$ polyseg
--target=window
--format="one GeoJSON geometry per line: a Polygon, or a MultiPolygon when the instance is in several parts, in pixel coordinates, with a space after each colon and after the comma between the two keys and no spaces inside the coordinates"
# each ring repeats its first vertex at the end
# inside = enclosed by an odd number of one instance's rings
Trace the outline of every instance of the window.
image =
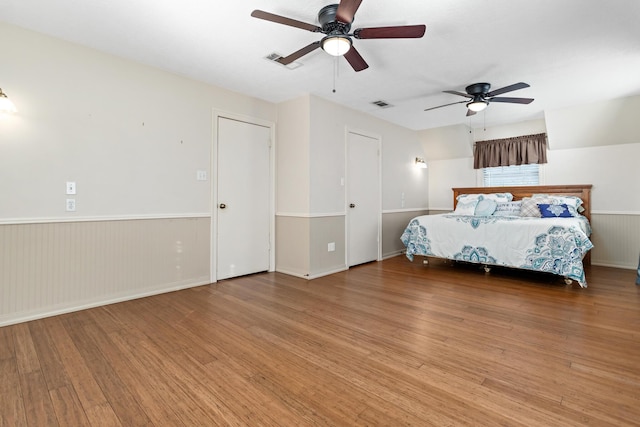
{"type": "Polygon", "coordinates": [[[500,186],[516,186],[539,185],[540,179],[539,180],[540,172],[539,164],[525,164],[523,165],[505,166],[482,168],[484,187],[500,186]]]}

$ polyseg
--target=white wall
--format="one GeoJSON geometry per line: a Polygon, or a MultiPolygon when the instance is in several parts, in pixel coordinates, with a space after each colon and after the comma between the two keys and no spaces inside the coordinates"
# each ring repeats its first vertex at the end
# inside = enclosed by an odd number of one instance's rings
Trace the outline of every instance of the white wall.
{"type": "MultiPolygon", "coordinates": [[[[519,122],[507,125],[496,126],[487,128],[473,128],[473,142],[507,138],[515,136],[531,135],[543,133],[547,131],[544,119],[534,120],[519,122]]],[[[473,150],[470,155],[473,156],[473,150]]]]}
{"type": "Polygon", "coordinates": [[[466,158],[429,161],[429,210],[453,210],[453,195],[452,188],[457,187],[473,187],[477,186],[476,179],[477,173],[473,166],[473,157],[464,157],[466,158]]]}
{"type": "Polygon", "coordinates": [[[622,98],[597,102],[545,112],[545,118],[550,140],[550,149],[553,150],[636,143],[640,143],[640,129],[638,122],[640,111],[640,96],[622,98]]]}
{"type": "Polygon", "coordinates": [[[516,136],[542,133],[546,132],[544,120],[535,120],[487,128],[478,128],[470,130],[464,125],[449,126],[421,131],[420,136],[429,166],[429,210],[453,210],[452,187],[473,187],[482,185],[477,170],[473,169],[473,145],[475,141],[489,140],[516,136]]]}
{"type": "Polygon", "coordinates": [[[453,125],[423,130],[418,132],[426,157],[428,161],[468,157],[473,155],[473,130],[465,125],[453,125]]]}
{"type": "Polygon", "coordinates": [[[0,24],[0,87],[7,92],[18,108],[18,113],[0,119],[0,326],[68,311],[210,283],[210,213],[215,176],[211,168],[214,110],[276,123],[278,109],[272,104],[18,28],[0,24]],[[77,182],[77,212],[65,212],[65,181],[77,182]],[[208,171],[208,181],[196,181],[196,170],[208,171]]]}
{"type": "Polygon", "coordinates": [[[312,187],[311,212],[315,213],[336,212],[344,212],[344,187],[340,186],[340,179],[345,175],[345,132],[349,129],[380,137],[382,144],[382,210],[421,209],[426,208],[428,201],[428,175],[425,170],[418,170],[414,165],[415,157],[424,157],[425,153],[416,132],[338,105],[314,95],[311,99],[312,110],[311,129],[312,170],[311,183],[312,187]],[[402,204],[402,192],[405,196],[404,208],[402,204]]]}
{"type": "Polygon", "coordinates": [[[212,109],[217,109],[276,122],[277,112],[275,105],[32,32],[0,23],[0,68],[2,72],[1,86],[16,104],[19,113],[0,120],[0,220],[31,219],[64,219],[156,215],[206,214],[210,212],[212,176],[211,163],[212,128],[212,109]],[[65,212],[65,181],[74,181],[77,185],[77,212],[65,212]],[[196,170],[207,170],[210,180],[196,181],[196,170]]]}
{"type": "Polygon", "coordinates": [[[303,215],[309,213],[310,199],[309,179],[310,157],[310,114],[309,95],[278,104],[278,123],[276,133],[277,202],[276,207],[278,214],[303,215]]]}
{"type": "Polygon", "coordinates": [[[592,192],[592,210],[599,211],[625,213],[640,213],[640,168],[638,164],[640,144],[640,130],[637,125],[640,114],[640,96],[605,101],[545,112],[550,149],[549,154],[549,163],[545,168],[546,184],[573,183],[590,183],[594,185],[592,192]]]}

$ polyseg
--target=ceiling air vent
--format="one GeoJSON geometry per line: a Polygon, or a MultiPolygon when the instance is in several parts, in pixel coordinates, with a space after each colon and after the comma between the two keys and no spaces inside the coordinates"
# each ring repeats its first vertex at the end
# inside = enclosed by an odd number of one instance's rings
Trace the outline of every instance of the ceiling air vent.
{"type": "Polygon", "coordinates": [[[394,106],[390,104],[385,101],[381,100],[376,101],[372,102],[372,104],[377,106],[381,108],[389,108],[394,106]]]}
{"type": "Polygon", "coordinates": [[[264,58],[266,59],[273,62],[292,70],[298,68],[303,65],[299,62],[293,62],[287,65],[282,64],[276,61],[283,56],[279,54],[274,52],[269,54],[264,58]]]}

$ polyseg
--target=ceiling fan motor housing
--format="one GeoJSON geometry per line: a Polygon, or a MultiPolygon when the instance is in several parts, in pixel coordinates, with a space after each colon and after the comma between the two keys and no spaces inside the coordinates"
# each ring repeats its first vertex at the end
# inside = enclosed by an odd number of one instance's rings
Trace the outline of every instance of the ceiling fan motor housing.
{"type": "Polygon", "coordinates": [[[351,23],[344,23],[336,21],[336,15],[338,7],[338,4],[332,4],[324,7],[319,11],[318,16],[318,20],[322,29],[322,31],[326,34],[347,35],[351,28],[351,23]]]}
{"type": "Polygon", "coordinates": [[[482,96],[486,95],[489,91],[491,86],[489,83],[476,83],[466,87],[465,89],[468,94],[475,97],[479,95],[482,96]]]}

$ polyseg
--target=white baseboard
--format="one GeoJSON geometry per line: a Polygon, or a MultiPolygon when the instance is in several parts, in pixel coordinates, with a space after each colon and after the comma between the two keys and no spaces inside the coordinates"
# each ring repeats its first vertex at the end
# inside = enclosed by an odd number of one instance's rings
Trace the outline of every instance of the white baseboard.
{"type": "Polygon", "coordinates": [[[396,257],[405,254],[405,250],[397,250],[399,251],[395,251],[388,254],[384,254],[382,257],[382,260],[384,260],[396,257]]]}
{"type": "Polygon", "coordinates": [[[348,270],[348,267],[340,267],[340,268],[319,273],[311,274],[306,274],[298,272],[291,271],[286,269],[278,268],[276,270],[277,272],[304,279],[310,280],[322,277],[341,272],[348,270]]]}
{"type": "Polygon", "coordinates": [[[591,264],[593,265],[607,267],[625,269],[636,270],[638,266],[632,265],[625,265],[606,263],[600,262],[596,262],[592,260],[591,264]]]}
{"type": "Polygon", "coordinates": [[[149,289],[142,292],[116,296],[105,299],[93,301],[88,301],[76,304],[61,307],[47,308],[27,313],[13,313],[9,316],[4,317],[0,317],[0,327],[31,321],[54,316],[98,307],[112,304],[176,291],[210,284],[209,278],[201,278],[193,282],[185,283],[176,282],[157,288],[149,289]]]}

